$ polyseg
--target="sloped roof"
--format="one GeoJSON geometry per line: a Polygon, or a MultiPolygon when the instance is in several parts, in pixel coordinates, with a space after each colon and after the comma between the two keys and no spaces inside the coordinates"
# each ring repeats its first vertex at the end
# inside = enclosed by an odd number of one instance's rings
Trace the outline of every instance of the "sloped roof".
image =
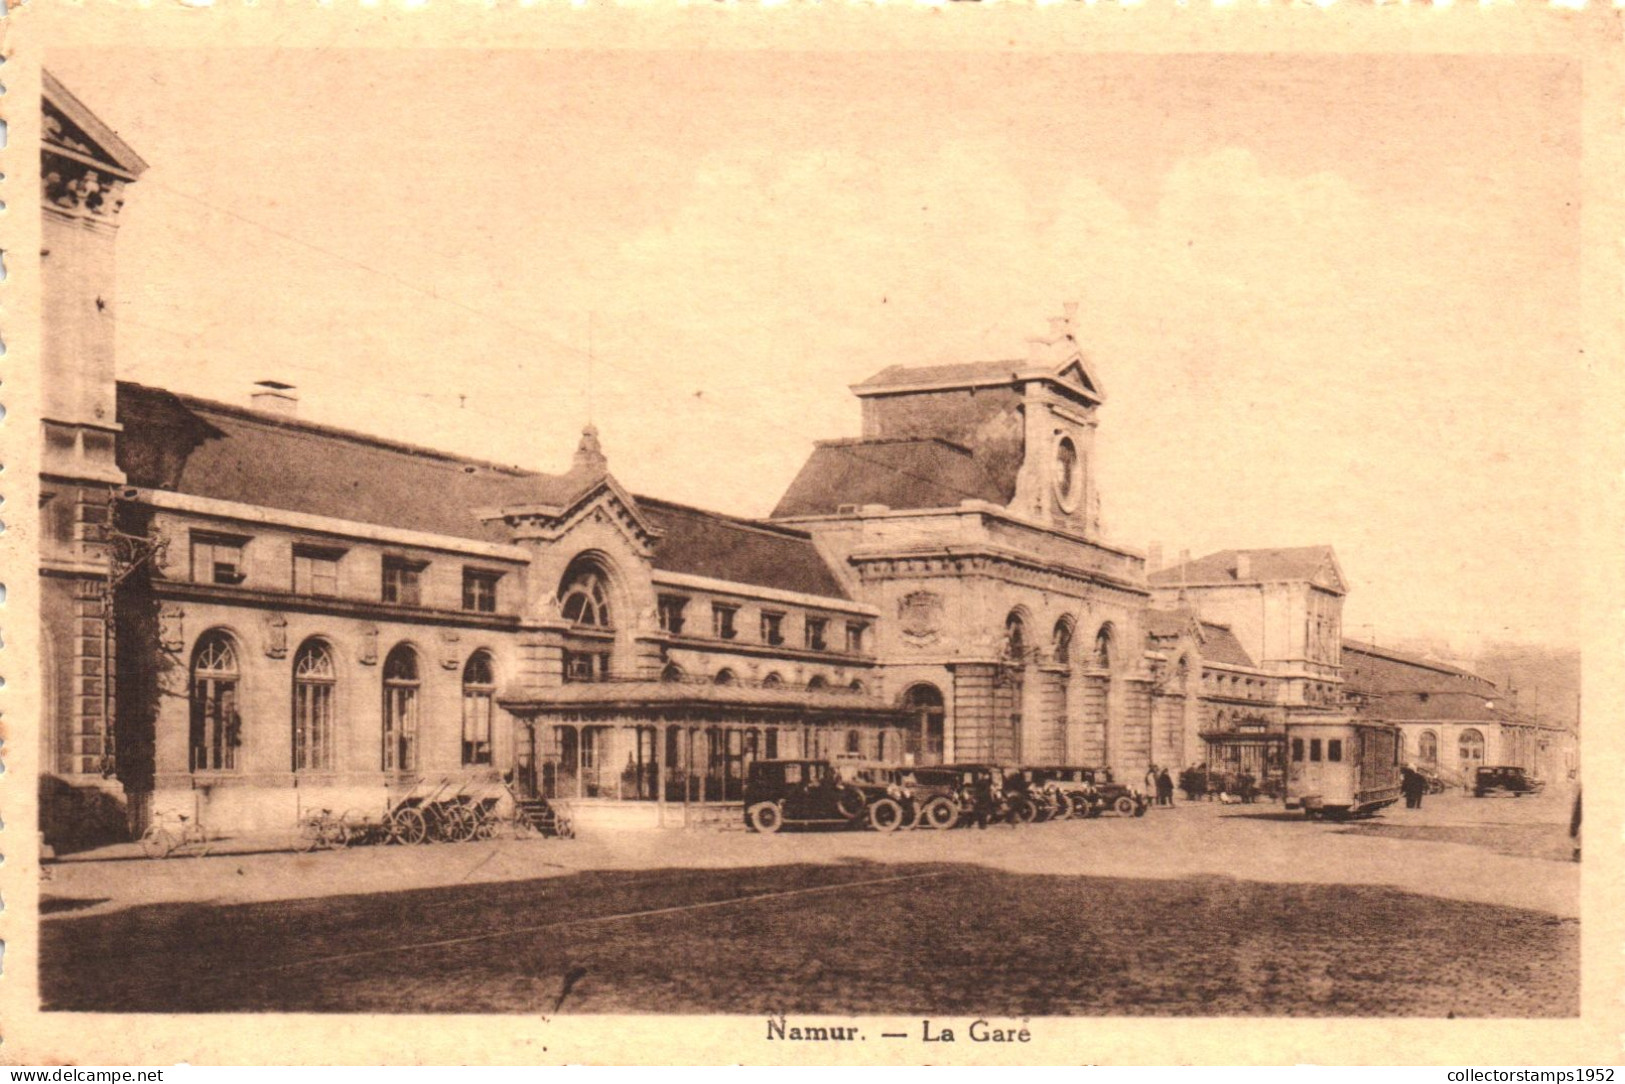
{"type": "Polygon", "coordinates": [[[566,504],[600,479],[581,474],[546,475],[386,440],[362,434],[121,381],[118,387],[118,416],[125,429],[119,443],[119,463],[133,485],[314,515],[484,541],[508,542],[503,525],[480,522],[475,510],[524,504],[566,504]]]}
{"type": "Polygon", "coordinates": [[[742,519],[640,495],[634,499],[649,521],[665,532],[654,553],[655,570],[702,576],[747,585],[793,591],[847,601],[849,594],[806,532],[755,520],[742,519]]]}
{"type": "Polygon", "coordinates": [[[1453,694],[1467,695],[1479,699],[1498,696],[1499,690],[1493,681],[1455,666],[1428,660],[1416,655],[1375,646],[1359,641],[1345,639],[1342,643],[1344,677],[1350,688],[1369,694],[1409,693],[1447,696],[1453,694]]]}
{"type": "Polygon", "coordinates": [[[932,385],[950,386],[1012,381],[1022,378],[1034,367],[1028,359],[1010,359],[918,366],[892,365],[853,387],[860,391],[881,391],[887,388],[932,385]]]}
{"type": "Polygon", "coordinates": [[[1193,610],[1186,607],[1166,610],[1152,609],[1144,613],[1144,626],[1148,637],[1168,639],[1176,637],[1193,628],[1197,633],[1201,657],[1206,661],[1229,665],[1252,668],[1255,664],[1228,625],[1200,620],[1193,610]]]}
{"type": "Polygon", "coordinates": [[[841,505],[882,505],[895,509],[951,508],[970,498],[1004,506],[1013,496],[998,485],[967,449],[939,438],[902,438],[898,439],[829,441],[819,443],[772,513],[774,518],[835,514],[841,505]]]}
{"type": "Polygon", "coordinates": [[[1205,584],[1232,582],[1260,582],[1313,579],[1332,556],[1331,546],[1314,546],[1272,549],[1224,550],[1178,565],[1168,567],[1149,574],[1148,579],[1153,586],[1176,586],[1182,583],[1205,584]],[[1247,554],[1251,562],[1250,576],[1244,581],[1237,576],[1239,554],[1247,554]]]}
{"type": "Polygon", "coordinates": [[[1201,622],[1202,637],[1201,654],[1205,660],[1224,664],[1250,668],[1256,666],[1243,646],[1228,626],[1206,622],[1201,622]]]}

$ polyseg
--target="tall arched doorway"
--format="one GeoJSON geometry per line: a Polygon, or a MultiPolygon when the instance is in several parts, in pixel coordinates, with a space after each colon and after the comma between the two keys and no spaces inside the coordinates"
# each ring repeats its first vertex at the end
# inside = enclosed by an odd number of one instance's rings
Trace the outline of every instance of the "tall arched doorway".
{"type": "Polygon", "coordinates": [[[943,762],[945,751],[945,706],[943,696],[937,687],[928,683],[919,683],[906,690],[903,699],[903,708],[911,715],[913,722],[907,733],[906,751],[912,754],[917,764],[938,764],[943,762]]]}

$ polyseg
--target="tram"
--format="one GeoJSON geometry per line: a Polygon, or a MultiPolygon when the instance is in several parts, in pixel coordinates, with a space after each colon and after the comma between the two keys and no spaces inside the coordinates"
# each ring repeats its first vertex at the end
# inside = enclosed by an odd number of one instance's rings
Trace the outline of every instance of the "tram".
{"type": "Polygon", "coordinates": [[[1288,809],[1303,808],[1306,817],[1344,818],[1370,815],[1398,800],[1401,794],[1401,742],[1398,728],[1389,724],[1343,719],[1288,722],[1285,805],[1288,809]]]}

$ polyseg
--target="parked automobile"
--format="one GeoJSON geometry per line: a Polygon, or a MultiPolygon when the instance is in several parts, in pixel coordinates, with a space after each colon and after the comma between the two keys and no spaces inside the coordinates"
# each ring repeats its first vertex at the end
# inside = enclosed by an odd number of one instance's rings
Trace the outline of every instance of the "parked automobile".
{"type": "Polygon", "coordinates": [[[1006,819],[1010,813],[1003,787],[1005,772],[997,766],[988,764],[965,763],[941,766],[946,770],[953,772],[957,778],[960,813],[957,825],[967,826],[981,817],[991,820],[1006,819]]]}
{"type": "Polygon", "coordinates": [[[854,827],[862,823],[868,811],[868,800],[863,789],[845,780],[835,764],[819,759],[754,760],[749,767],[744,794],[744,816],[748,827],[760,833],[772,833],[787,825],[822,825],[854,827]]]}
{"type": "Polygon", "coordinates": [[[1537,793],[1543,785],[1540,781],[1528,778],[1520,766],[1481,766],[1476,769],[1473,784],[1473,796],[1481,798],[1493,793],[1505,793],[1519,798],[1526,793],[1537,793]]]}
{"type": "Polygon", "coordinates": [[[917,766],[902,770],[905,785],[909,787],[918,810],[915,823],[919,827],[941,830],[954,827],[974,812],[974,789],[977,775],[973,770],[942,766],[917,766]]]}
{"type": "MultiPolygon", "coordinates": [[[[893,764],[842,761],[837,767],[842,778],[861,792],[865,798],[867,825],[877,831],[888,832],[914,827],[918,823],[924,807],[931,797],[919,784],[911,767],[893,764]]],[[[950,823],[957,818],[957,807],[950,805],[948,816],[950,823]]]]}

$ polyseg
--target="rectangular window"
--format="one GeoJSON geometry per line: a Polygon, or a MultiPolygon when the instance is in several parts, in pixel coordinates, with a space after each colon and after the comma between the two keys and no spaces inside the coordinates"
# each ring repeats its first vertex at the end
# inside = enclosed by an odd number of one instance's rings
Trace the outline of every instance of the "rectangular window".
{"type": "Polygon", "coordinates": [[[234,536],[216,535],[194,532],[191,536],[191,577],[194,582],[233,585],[242,584],[246,578],[244,551],[248,539],[234,536]]]}
{"type": "Polygon", "coordinates": [[[827,650],[827,619],[808,617],[805,623],[805,645],[808,650],[827,650]]]}
{"type": "Polygon", "coordinates": [[[658,599],[657,609],[660,627],[664,631],[674,635],[681,634],[685,624],[685,612],[688,601],[686,597],[674,595],[661,595],[658,599]]]}
{"type": "Polygon", "coordinates": [[[848,622],[846,626],[846,652],[853,654],[863,653],[865,635],[867,626],[860,622],[848,622]]]}
{"type": "Polygon", "coordinates": [[[1329,739],[1327,745],[1327,760],[1334,763],[1342,761],[1342,741],[1339,739],[1329,739]]]}
{"type": "Polygon", "coordinates": [[[788,763],[784,765],[784,782],[787,784],[798,784],[802,782],[802,765],[795,763],[788,763]]]}
{"type": "Polygon", "coordinates": [[[421,604],[421,575],[427,564],[400,558],[385,557],[383,565],[382,582],[382,597],[384,602],[416,606],[421,604]]]}
{"type": "Polygon", "coordinates": [[[713,635],[718,638],[729,640],[736,638],[737,634],[736,619],[738,607],[714,603],[712,607],[713,625],[713,635]]]}
{"type": "Polygon", "coordinates": [[[1294,738],[1292,741],[1292,761],[1303,763],[1305,750],[1303,738],[1294,738]]]}
{"type": "Polygon", "coordinates": [[[497,609],[497,586],[502,574],[492,571],[469,568],[464,568],[463,575],[462,608],[466,611],[481,613],[495,613],[497,609]]]}
{"type": "Polygon", "coordinates": [[[609,652],[566,651],[564,655],[564,678],[566,682],[581,683],[607,681],[609,676],[609,652]]]}
{"type": "Polygon", "coordinates": [[[776,646],[783,644],[784,640],[782,628],[784,614],[764,611],[761,615],[761,639],[763,643],[776,646]]]}
{"type": "Polygon", "coordinates": [[[768,759],[777,759],[778,755],[778,732],[777,728],[768,728],[765,732],[765,739],[764,756],[768,759]]]}
{"type": "Polygon", "coordinates": [[[296,545],[293,551],[293,589],[295,593],[307,595],[332,597],[338,595],[338,566],[342,551],[327,548],[296,545]]]}
{"type": "Polygon", "coordinates": [[[1309,746],[1309,760],[1312,762],[1319,762],[1322,758],[1322,742],[1320,738],[1310,739],[1309,746]]]}

